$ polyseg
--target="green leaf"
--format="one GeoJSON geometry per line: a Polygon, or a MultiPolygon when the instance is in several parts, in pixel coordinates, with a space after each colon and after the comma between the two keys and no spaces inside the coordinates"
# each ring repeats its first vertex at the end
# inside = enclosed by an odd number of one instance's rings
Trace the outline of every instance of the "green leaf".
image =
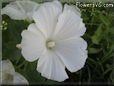
{"type": "MultiPolygon", "coordinates": [[[[110,22],[107,18],[109,17],[107,16],[102,15],[104,14],[99,13],[99,18],[104,25],[109,26],[110,22]]],[[[104,10],[103,13],[105,13],[104,10]]]]}
{"type": "Polygon", "coordinates": [[[100,49],[94,48],[89,48],[88,50],[90,55],[91,54],[95,54],[100,52],[102,50],[100,49]]]}
{"type": "Polygon", "coordinates": [[[51,80],[48,80],[44,83],[47,84],[58,84],[58,82],[56,81],[51,80]]]}
{"type": "Polygon", "coordinates": [[[95,32],[93,36],[92,35],[91,39],[94,44],[99,44],[99,43],[102,39],[104,34],[103,33],[104,31],[102,27],[102,24],[100,24],[98,28],[95,32]]]}

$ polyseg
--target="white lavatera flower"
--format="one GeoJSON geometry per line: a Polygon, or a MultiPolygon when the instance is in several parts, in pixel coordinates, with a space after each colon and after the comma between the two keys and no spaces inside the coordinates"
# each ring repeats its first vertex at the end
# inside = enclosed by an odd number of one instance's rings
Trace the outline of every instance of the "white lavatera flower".
{"type": "Polygon", "coordinates": [[[8,15],[11,19],[18,20],[34,20],[32,18],[34,11],[36,11],[39,7],[40,5],[38,3],[28,0],[23,0],[19,1],[16,1],[12,2],[4,7],[5,8],[1,9],[1,14],[3,15],[4,14],[8,15]]]}
{"type": "Polygon", "coordinates": [[[30,24],[27,30],[24,30],[21,35],[22,35],[22,43],[21,41],[22,54],[26,60],[31,62],[36,60],[38,59],[37,67],[37,71],[41,73],[41,75],[49,79],[59,81],[63,81],[68,78],[68,76],[65,70],[66,67],[70,72],[75,72],[81,69],[84,65],[87,58],[87,45],[86,41],[80,36],[83,36],[86,30],[86,28],[83,22],[81,17],[80,10],[77,8],[75,8],[66,4],[63,9],[61,3],[58,1],[54,1],[52,2],[47,2],[41,5],[39,9],[34,13],[33,18],[35,22],[35,23],[30,24]]]}
{"type": "Polygon", "coordinates": [[[1,76],[0,74],[0,83],[3,84],[28,84],[28,81],[23,77],[25,76],[23,76],[17,72],[15,72],[15,70],[11,62],[9,61],[11,60],[2,60],[4,61],[0,61],[0,70],[1,68],[0,72],[1,76]]]}

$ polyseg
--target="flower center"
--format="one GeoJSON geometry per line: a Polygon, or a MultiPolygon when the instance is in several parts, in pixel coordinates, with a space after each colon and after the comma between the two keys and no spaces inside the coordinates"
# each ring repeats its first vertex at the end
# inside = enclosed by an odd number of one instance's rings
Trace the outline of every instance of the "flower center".
{"type": "Polygon", "coordinates": [[[54,48],[56,44],[54,41],[50,40],[51,41],[47,41],[46,44],[47,48],[50,49],[54,48]]]}
{"type": "Polygon", "coordinates": [[[13,80],[13,75],[9,74],[10,73],[6,73],[5,72],[4,81],[8,81],[6,80],[11,81],[13,80]]]}

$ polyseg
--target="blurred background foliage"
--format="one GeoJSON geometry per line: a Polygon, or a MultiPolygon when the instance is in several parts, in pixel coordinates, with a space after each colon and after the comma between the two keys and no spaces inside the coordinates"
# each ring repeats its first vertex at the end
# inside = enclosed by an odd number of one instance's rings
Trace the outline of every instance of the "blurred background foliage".
{"type": "MultiPolygon", "coordinates": [[[[108,8],[98,7],[94,8],[90,7],[79,7],[81,11],[83,20],[87,28],[87,30],[84,36],[82,37],[87,41],[88,45],[88,58],[86,62],[84,67],[80,70],[74,73],[71,73],[67,70],[66,70],[69,76],[69,79],[68,79],[63,82],[59,83],[54,81],[48,80],[40,75],[41,74],[36,71],[37,61],[33,62],[28,62],[23,58],[21,54],[21,50],[20,50],[16,48],[16,44],[19,44],[21,41],[21,34],[22,30],[27,29],[29,22],[25,21],[11,20],[7,15],[3,15],[2,18],[2,54],[3,58],[1,59],[10,59],[14,66],[16,71],[22,74],[28,80],[30,84],[56,84],[67,83],[84,84],[98,83],[114,84],[114,7],[106,7],[108,8]]],[[[71,2],[75,0],[59,0],[63,3],[62,4],[68,3],[67,4],[71,5],[75,5],[75,2],[71,2]]],[[[45,1],[43,0],[33,0],[35,1],[39,3],[41,3],[45,1]]],[[[9,3],[2,3],[2,7],[4,7],[4,6],[9,3]]],[[[52,0],[48,0],[46,1],[50,1],[52,0]]]]}

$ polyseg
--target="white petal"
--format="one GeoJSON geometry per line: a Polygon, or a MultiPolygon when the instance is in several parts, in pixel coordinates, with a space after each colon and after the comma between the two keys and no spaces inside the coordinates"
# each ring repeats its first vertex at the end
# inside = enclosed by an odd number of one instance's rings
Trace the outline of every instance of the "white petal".
{"type": "Polygon", "coordinates": [[[15,71],[13,66],[10,60],[4,60],[0,62],[1,66],[0,65],[0,69],[3,69],[1,70],[3,73],[7,73],[14,74],[15,71]]]}
{"type": "Polygon", "coordinates": [[[75,6],[70,6],[66,4],[64,6],[64,11],[68,11],[69,10],[75,12],[76,14],[77,15],[81,16],[81,13],[79,8],[75,6]]]}
{"type": "Polygon", "coordinates": [[[30,61],[34,61],[38,59],[43,51],[45,46],[45,43],[44,38],[40,32],[36,29],[38,27],[36,27],[32,24],[28,27],[29,29],[22,32],[22,40],[21,44],[22,50],[22,54],[26,60],[30,61]]]}
{"type": "Polygon", "coordinates": [[[49,79],[57,81],[63,81],[68,78],[68,77],[65,71],[65,68],[64,63],[63,65],[60,59],[59,59],[57,55],[56,55],[52,52],[50,51],[48,51],[42,55],[38,62],[37,69],[41,74],[43,76],[49,79]]]}
{"type": "Polygon", "coordinates": [[[60,41],[57,43],[56,52],[59,56],[62,61],[65,65],[69,71],[74,72],[75,72],[82,68],[84,65],[87,58],[87,52],[86,47],[87,49],[87,43],[81,38],[74,38],[72,39],[64,40],[60,41]]]}
{"type": "Polygon", "coordinates": [[[52,33],[54,29],[57,22],[58,15],[62,12],[62,8],[61,3],[57,2],[59,1],[54,1],[52,2],[48,2],[41,5],[37,12],[34,13],[33,18],[35,20],[36,24],[38,27],[43,33],[46,37],[49,37],[52,33]]]}
{"type": "Polygon", "coordinates": [[[43,34],[36,25],[37,24],[31,23],[33,24],[30,24],[27,30],[31,32],[32,32],[37,35],[38,34],[39,36],[39,32],[45,39],[45,36],[43,34]]]}
{"type": "Polygon", "coordinates": [[[14,77],[13,84],[28,84],[28,82],[25,78],[25,77],[20,74],[16,72],[15,71],[14,77]]]}
{"type": "Polygon", "coordinates": [[[28,0],[24,0],[26,1],[19,1],[11,2],[10,4],[6,5],[7,6],[3,8],[1,12],[3,16],[3,14],[5,14],[9,16],[13,19],[19,20],[28,19],[32,20],[32,16],[34,12],[35,11],[39,8],[39,4],[36,3],[28,0]]]}
{"type": "Polygon", "coordinates": [[[21,8],[22,7],[23,10],[26,14],[29,19],[32,20],[33,13],[38,10],[38,9],[40,6],[41,5],[37,3],[32,1],[26,0],[22,1],[18,1],[19,4],[21,8]]]}
{"type": "Polygon", "coordinates": [[[83,35],[85,33],[86,29],[84,23],[83,23],[81,18],[79,17],[81,16],[76,15],[75,12],[68,10],[66,11],[64,11],[59,17],[57,25],[55,31],[54,35],[56,35],[54,36],[58,38],[56,39],[61,39],[61,40],[74,37],[74,36],[78,36],[78,37],[83,35]]]}
{"type": "Polygon", "coordinates": [[[1,14],[3,15],[4,14],[8,15],[11,19],[20,20],[22,20],[26,18],[25,12],[24,14],[17,5],[12,5],[10,4],[8,5],[1,10],[1,14]]]}
{"type": "Polygon", "coordinates": [[[11,83],[9,84],[13,83],[13,75],[15,72],[14,68],[11,62],[9,61],[11,60],[4,60],[0,62],[0,83],[4,84],[8,84],[11,83]],[[9,75],[10,75],[10,76],[9,77],[9,75]]]}

